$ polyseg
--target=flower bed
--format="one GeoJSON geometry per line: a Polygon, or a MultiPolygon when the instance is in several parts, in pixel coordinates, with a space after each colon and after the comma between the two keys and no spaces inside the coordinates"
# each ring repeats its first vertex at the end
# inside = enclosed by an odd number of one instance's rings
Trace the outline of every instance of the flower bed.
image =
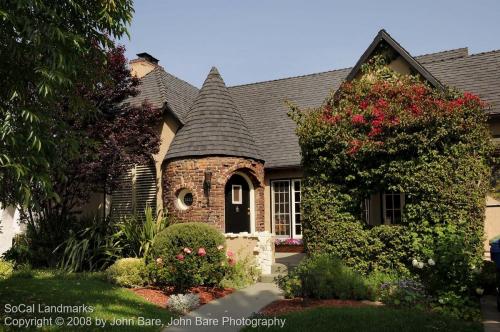
{"type": "Polygon", "coordinates": [[[301,253],[304,252],[304,248],[303,243],[301,239],[290,239],[292,238],[282,239],[279,238],[275,240],[275,252],[297,252],[301,253]]]}
{"type": "MultiPolygon", "coordinates": [[[[131,291],[140,296],[146,300],[163,308],[166,308],[168,300],[171,295],[175,294],[173,288],[162,290],[157,288],[148,287],[142,288],[131,289],[131,291]]],[[[188,290],[188,293],[195,294],[199,296],[201,306],[211,301],[225,296],[230,294],[234,292],[234,289],[230,288],[215,288],[211,287],[197,286],[199,287],[194,287],[188,290]]]]}

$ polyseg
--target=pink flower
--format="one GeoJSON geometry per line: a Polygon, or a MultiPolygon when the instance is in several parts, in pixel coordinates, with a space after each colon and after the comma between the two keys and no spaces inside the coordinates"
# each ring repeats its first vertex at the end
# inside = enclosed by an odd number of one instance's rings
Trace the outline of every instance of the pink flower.
{"type": "Polygon", "coordinates": [[[355,124],[361,125],[366,123],[366,121],[363,115],[359,114],[357,114],[352,116],[352,123],[355,124]]]}
{"type": "Polygon", "coordinates": [[[184,255],[183,254],[180,254],[176,255],[176,257],[179,261],[183,261],[184,259],[184,255]]]}
{"type": "Polygon", "coordinates": [[[218,244],[217,249],[220,250],[224,249],[224,246],[223,245],[219,245],[218,244]]]}
{"type": "Polygon", "coordinates": [[[206,254],[206,252],[204,248],[199,248],[198,251],[198,255],[201,256],[205,256],[206,254]]]}
{"type": "Polygon", "coordinates": [[[227,251],[227,256],[229,257],[233,257],[234,255],[234,253],[230,250],[227,251]]]}
{"type": "Polygon", "coordinates": [[[191,254],[192,253],[191,249],[186,247],[186,248],[183,249],[183,251],[187,254],[191,254]]]}
{"type": "Polygon", "coordinates": [[[229,258],[228,261],[229,265],[234,266],[236,262],[234,258],[229,258]]]}

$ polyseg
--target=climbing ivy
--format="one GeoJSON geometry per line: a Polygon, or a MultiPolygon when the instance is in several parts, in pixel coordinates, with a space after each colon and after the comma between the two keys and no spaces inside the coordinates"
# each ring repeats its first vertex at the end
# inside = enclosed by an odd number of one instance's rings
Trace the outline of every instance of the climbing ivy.
{"type": "Polygon", "coordinates": [[[439,90],[430,86],[417,76],[399,74],[388,68],[384,56],[375,56],[362,67],[362,76],[352,81],[343,83],[338,90],[327,98],[320,108],[303,110],[291,104],[290,116],[296,121],[305,175],[303,188],[304,242],[309,252],[332,252],[344,259],[346,263],[365,273],[374,270],[395,270],[405,274],[414,273],[420,276],[434,293],[449,290],[465,292],[473,286],[475,269],[481,264],[483,249],[483,229],[485,206],[485,196],[489,188],[491,154],[493,150],[483,103],[478,97],[468,92],[462,93],[451,89],[439,90]],[[392,230],[388,225],[368,227],[361,217],[361,201],[373,194],[386,191],[406,193],[402,222],[392,230]]]}

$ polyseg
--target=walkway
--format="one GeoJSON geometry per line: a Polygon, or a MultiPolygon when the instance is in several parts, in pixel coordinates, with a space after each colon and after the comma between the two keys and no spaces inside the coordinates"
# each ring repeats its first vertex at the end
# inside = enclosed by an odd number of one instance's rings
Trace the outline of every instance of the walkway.
{"type": "Polygon", "coordinates": [[[489,295],[481,298],[481,309],[483,317],[483,323],[485,332],[500,332],[500,313],[497,309],[495,296],[489,295]]]}
{"type": "Polygon", "coordinates": [[[274,283],[257,283],[246,288],[237,291],[227,296],[210,302],[191,312],[187,315],[179,318],[175,325],[166,328],[164,332],[199,331],[206,332],[231,331],[238,332],[243,326],[236,324],[240,323],[242,318],[247,318],[268,304],[274,301],[282,298],[280,289],[274,283]],[[208,324],[211,323],[211,326],[202,326],[201,322],[208,324]],[[236,321],[240,318],[240,322],[236,321]]]}

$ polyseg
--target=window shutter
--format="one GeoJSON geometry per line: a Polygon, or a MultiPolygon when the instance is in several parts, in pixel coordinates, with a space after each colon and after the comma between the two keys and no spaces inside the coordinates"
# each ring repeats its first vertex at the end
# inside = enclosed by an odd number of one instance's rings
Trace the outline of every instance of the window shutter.
{"type": "Polygon", "coordinates": [[[136,208],[136,212],[139,218],[143,217],[146,206],[151,206],[154,216],[156,213],[156,171],[154,165],[145,165],[143,166],[137,166],[136,169],[135,188],[136,208]]]}
{"type": "Polygon", "coordinates": [[[123,217],[133,215],[133,170],[131,169],[124,174],[119,177],[117,188],[113,191],[112,195],[111,210],[111,219],[119,219],[123,217]]]}
{"type": "Polygon", "coordinates": [[[146,206],[151,206],[154,216],[156,213],[156,170],[154,164],[148,165],[139,165],[134,167],[120,177],[118,187],[112,192],[111,214],[111,218],[116,220],[125,217],[135,215],[139,218],[143,218],[146,206]]]}

